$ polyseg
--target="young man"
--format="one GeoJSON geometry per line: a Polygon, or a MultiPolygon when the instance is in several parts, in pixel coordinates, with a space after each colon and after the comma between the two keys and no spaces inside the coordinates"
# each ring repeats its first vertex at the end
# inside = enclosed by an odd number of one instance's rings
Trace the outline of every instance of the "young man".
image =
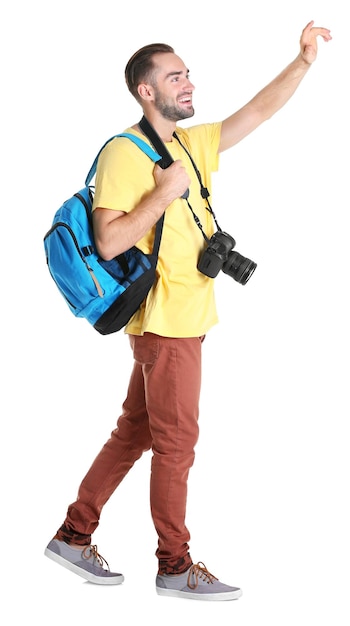
{"type": "MultiPolygon", "coordinates": [[[[187,68],[171,47],[163,44],[152,44],[136,52],[127,64],[125,74],[128,88],[140,105],[145,117],[165,144],[174,161],[167,169],[154,165],[128,138],[118,138],[109,143],[100,155],[97,169],[93,216],[96,245],[101,256],[107,261],[136,244],[147,252],[151,252],[155,223],[165,212],[165,217],[156,282],[144,303],[126,326],[134,357],[134,364],[127,395],[117,426],[97,457],[80,485],[77,501],[69,506],[65,520],[45,550],[47,556],[86,579],[97,584],[120,584],[123,580],[123,575],[111,572],[90,539],[98,525],[102,508],[135,462],[147,450],[152,449],[150,496],[152,517],[158,537],[156,590],[159,594],[206,600],[231,600],[241,596],[241,589],[221,583],[201,562],[194,564],[189,551],[189,532],[185,523],[188,474],[194,460],[194,450],[198,435],[198,411],[201,377],[201,347],[204,336],[217,321],[214,296],[214,279],[198,269],[198,262],[216,229],[208,200],[203,196],[191,156],[200,173],[205,189],[211,191],[211,173],[218,168],[218,154],[236,144],[282,107],[294,93],[317,56],[317,37],[330,41],[329,29],[315,27],[311,21],[303,30],[300,41],[300,52],[294,61],[242,108],[220,123],[204,124],[183,129],[176,125],[178,121],[193,116],[193,87],[187,68]],[[189,194],[186,200],[183,196],[187,189],[189,194]]],[[[145,137],[139,125],[135,125],[127,131],[145,137]]]]}

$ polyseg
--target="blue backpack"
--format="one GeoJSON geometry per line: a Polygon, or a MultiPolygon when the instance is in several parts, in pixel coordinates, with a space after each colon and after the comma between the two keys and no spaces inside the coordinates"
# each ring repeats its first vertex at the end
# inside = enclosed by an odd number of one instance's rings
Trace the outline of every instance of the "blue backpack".
{"type": "Polygon", "coordinates": [[[92,224],[92,209],[93,193],[90,184],[95,174],[99,155],[105,146],[115,137],[128,137],[155,162],[161,161],[161,156],[151,149],[149,145],[134,135],[125,133],[111,137],[102,147],[96,157],[85,180],[85,187],[63,203],[54,216],[52,225],[44,237],[44,246],[47,264],[50,274],[72,313],[77,317],[85,318],[100,334],[105,335],[116,332],[123,328],[140,306],[154,283],[159,249],[164,219],[164,214],[156,224],[154,246],[151,254],[145,254],[135,246],[111,260],[105,261],[98,255],[94,240],[92,224]]]}

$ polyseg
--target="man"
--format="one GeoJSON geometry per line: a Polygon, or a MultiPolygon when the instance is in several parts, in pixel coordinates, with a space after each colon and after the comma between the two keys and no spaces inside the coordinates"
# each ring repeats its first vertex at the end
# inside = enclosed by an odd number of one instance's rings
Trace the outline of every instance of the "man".
{"type": "MultiPolygon", "coordinates": [[[[155,165],[127,138],[114,139],[102,152],[98,163],[93,211],[94,234],[99,253],[107,261],[136,244],[148,253],[152,250],[155,223],[166,212],[155,285],[144,303],[126,326],[134,356],[134,365],[122,414],[114,430],[80,485],[77,501],[69,505],[65,521],[44,551],[47,556],[86,579],[97,584],[119,584],[124,580],[121,574],[112,572],[91,541],[91,535],[98,526],[102,508],[135,462],[145,450],[153,449],[150,493],[152,518],[158,535],[156,589],[159,594],[206,600],[231,600],[240,597],[241,589],[221,583],[202,563],[193,563],[189,550],[190,535],[185,523],[188,474],[194,460],[194,450],[198,437],[198,412],[201,372],[201,347],[205,335],[217,321],[214,296],[214,279],[198,269],[198,262],[215,230],[215,220],[206,194],[201,191],[197,171],[210,195],[212,172],[218,168],[218,154],[233,146],[275,113],[290,99],[317,56],[317,37],[330,41],[329,29],[315,27],[312,21],[303,30],[300,41],[300,52],[294,61],[242,108],[220,123],[204,124],[183,129],[176,125],[178,121],[193,116],[193,87],[187,68],[171,47],[164,44],[152,44],[136,52],[126,66],[125,76],[129,90],[141,106],[144,116],[162,140],[174,160],[165,170],[155,165]]],[[[145,138],[139,124],[127,130],[145,138]]]]}

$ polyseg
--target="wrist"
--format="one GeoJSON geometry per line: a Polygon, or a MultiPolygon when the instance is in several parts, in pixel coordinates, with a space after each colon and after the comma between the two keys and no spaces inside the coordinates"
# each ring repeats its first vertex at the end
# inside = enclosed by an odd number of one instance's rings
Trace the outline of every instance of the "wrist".
{"type": "Polygon", "coordinates": [[[310,60],[308,60],[306,52],[306,46],[303,52],[301,50],[297,58],[300,65],[300,68],[304,70],[304,71],[308,70],[314,61],[315,57],[309,54],[310,60]]]}

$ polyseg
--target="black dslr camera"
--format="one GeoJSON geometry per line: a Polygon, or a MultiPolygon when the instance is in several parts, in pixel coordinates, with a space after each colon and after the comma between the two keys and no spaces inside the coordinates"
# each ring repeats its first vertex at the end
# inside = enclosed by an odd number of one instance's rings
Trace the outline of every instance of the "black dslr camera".
{"type": "Polygon", "coordinates": [[[236,244],[235,239],[223,231],[217,231],[211,238],[207,247],[202,254],[197,266],[198,270],[207,276],[212,278],[216,277],[220,269],[231,277],[240,284],[245,285],[257,267],[256,263],[238,253],[232,250],[236,244]]]}

